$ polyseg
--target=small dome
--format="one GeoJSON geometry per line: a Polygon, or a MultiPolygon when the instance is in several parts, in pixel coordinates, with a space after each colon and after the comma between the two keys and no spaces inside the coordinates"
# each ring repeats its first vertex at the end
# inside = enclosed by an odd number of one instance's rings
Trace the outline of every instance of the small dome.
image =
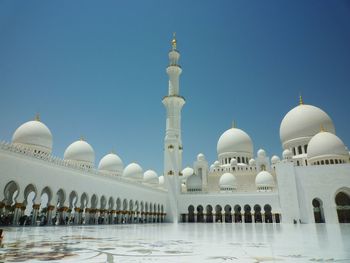
{"type": "Polygon", "coordinates": [[[123,170],[123,163],[119,156],[113,153],[109,153],[102,158],[99,163],[98,168],[101,171],[105,171],[119,173],[121,174],[123,170]]]}
{"type": "Polygon", "coordinates": [[[163,176],[159,176],[158,180],[159,178],[159,185],[163,185],[164,183],[164,176],[162,175],[163,176]]]}
{"type": "Polygon", "coordinates": [[[273,157],[272,155],[271,162],[273,164],[275,164],[279,162],[280,160],[280,158],[278,156],[274,155],[273,157]]]}
{"type": "Polygon", "coordinates": [[[237,187],[237,180],[235,176],[231,173],[224,173],[220,178],[219,182],[219,186],[221,190],[229,190],[236,189],[237,187]]]}
{"type": "Polygon", "coordinates": [[[210,167],[210,171],[213,171],[215,167],[213,163],[210,167]]]}
{"type": "Polygon", "coordinates": [[[23,124],[17,128],[13,135],[12,139],[12,143],[22,145],[24,145],[35,148],[37,147],[50,155],[52,151],[52,135],[49,129],[45,124],[38,120],[30,121],[23,124]]]}
{"type": "Polygon", "coordinates": [[[194,175],[189,176],[186,181],[187,191],[201,191],[202,189],[202,178],[200,176],[196,175],[192,174],[194,175]]]}
{"type": "Polygon", "coordinates": [[[302,104],[294,108],[287,113],[283,119],[280,126],[280,138],[284,148],[286,148],[286,144],[296,139],[305,138],[309,139],[313,136],[319,132],[321,126],[323,126],[328,132],[335,133],[335,129],[332,121],[330,117],[324,111],[317,107],[310,105],[306,105],[302,104]]]}
{"type": "Polygon", "coordinates": [[[284,160],[285,159],[291,159],[293,155],[292,156],[292,152],[288,149],[284,150],[282,154],[284,160]]]}
{"type": "Polygon", "coordinates": [[[148,170],[144,173],[143,178],[144,182],[152,184],[158,184],[159,182],[158,176],[156,172],[153,170],[148,170]]]}
{"type": "Polygon", "coordinates": [[[220,137],[217,144],[217,152],[220,157],[221,154],[230,153],[243,153],[252,155],[253,153],[253,144],[251,139],[247,133],[240,129],[236,128],[231,128],[223,133],[220,137]]]}
{"type": "Polygon", "coordinates": [[[308,147],[308,151],[307,156],[310,161],[314,159],[318,159],[341,158],[348,158],[349,156],[348,152],[344,144],[341,139],[334,134],[329,132],[320,132],[314,136],[310,141],[308,147]]]}
{"type": "Polygon", "coordinates": [[[269,172],[265,171],[262,171],[258,173],[255,180],[255,183],[258,188],[261,187],[267,187],[271,188],[274,187],[274,181],[273,177],[269,172]]]}
{"type": "Polygon", "coordinates": [[[219,161],[215,161],[214,164],[215,167],[219,167],[220,166],[220,162],[219,161]]]}
{"type": "Polygon", "coordinates": [[[89,164],[93,165],[95,158],[95,154],[93,149],[90,144],[83,140],[78,140],[69,145],[66,149],[64,153],[64,159],[66,160],[89,164]]]}
{"type": "Polygon", "coordinates": [[[194,174],[194,170],[190,167],[187,167],[183,169],[182,172],[183,177],[186,178],[194,174]]]}
{"type": "Polygon", "coordinates": [[[256,163],[255,159],[250,159],[249,162],[250,167],[251,166],[255,166],[256,164],[256,163]]]}
{"type": "Polygon", "coordinates": [[[136,179],[143,179],[143,170],[141,166],[139,164],[135,163],[131,163],[124,169],[122,177],[123,176],[124,177],[136,179]]]}
{"type": "Polygon", "coordinates": [[[236,166],[237,164],[237,159],[233,158],[232,158],[230,162],[231,167],[232,166],[236,166]]]}
{"type": "Polygon", "coordinates": [[[204,154],[200,153],[197,155],[197,161],[205,161],[205,157],[204,154]]]}
{"type": "Polygon", "coordinates": [[[259,149],[257,153],[257,156],[261,158],[265,158],[266,157],[266,153],[265,150],[261,149],[259,149]]]}

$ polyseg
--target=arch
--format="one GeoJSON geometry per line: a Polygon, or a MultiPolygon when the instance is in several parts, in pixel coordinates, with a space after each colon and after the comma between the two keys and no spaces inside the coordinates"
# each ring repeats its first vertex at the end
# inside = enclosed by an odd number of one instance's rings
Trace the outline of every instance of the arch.
{"type": "Polygon", "coordinates": [[[103,195],[102,195],[100,199],[100,209],[104,210],[105,208],[106,210],[107,201],[106,197],[103,195]]]}
{"type": "Polygon", "coordinates": [[[147,211],[148,213],[148,202],[145,202],[145,209],[144,207],[146,213],[147,211]]]}
{"type": "Polygon", "coordinates": [[[124,199],[123,202],[123,210],[126,211],[127,211],[128,207],[128,203],[127,199],[124,199]]]}
{"type": "Polygon", "coordinates": [[[98,205],[98,198],[96,194],[93,194],[91,198],[91,203],[90,201],[91,207],[92,209],[96,209],[98,205]]]}
{"type": "Polygon", "coordinates": [[[114,203],[115,205],[114,198],[112,197],[110,197],[108,201],[108,208],[109,210],[113,210],[114,208],[114,203]]]}
{"type": "Polygon", "coordinates": [[[230,205],[226,205],[224,208],[225,216],[225,223],[232,223],[232,213],[231,215],[232,209],[230,205]]]}
{"type": "Polygon", "coordinates": [[[337,211],[338,219],[339,223],[350,223],[350,190],[348,187],[344,187],[337,191],[336,195],[335,196],[335,200],[337,211]]]}
{"type": "MultiPolygon", "coordinates": [[[[4,200],[7,204],[12,205],[15,203],[16,203],[16,198],[18,197],[20,189],[18,184],[14,181],[11,181],[7,183],[3,191],[4,191],[4,196],[5,200],[4,200]]],[[[0,202],[3,201],[3,200],[0,200],[0,202]]]]}
{"type": "Polygon", "coordinates": [[[36,187],[32,184],[28,184],[24,190],[24,202],[27,206],[27,204],[31,205],[31,204],[27,202],[30,201],[33,203],[34,200],[37,195],[37,191],[36,187]]]}
{"type": "Polygon", "coordinates": [[[315,223],[323,223],[325,222],[324,218],[323,209],[323,204],[322,200],[318,198],[314,198],[312,201],[313,210],[315,223]]]}
{"type": "Polygon", "coordinates": [[[140,203],[140,211],[141,213],[144,212],[144,204],[142,200],[140,203]]]}
{"type": "Polygon", "coordinates": [[[215,222],[217,222],[221,223],[222,221],[222,207],[220,205],[216,205],[215,210],[215,222]]]}
{"type": "Polygon", "coordinates": [[[211,223],[213,223],[213,209],[211,205],[207,205],[206,208],[206,222],[211,223]]]}
{"type": "Polygon", "coordinates": [[[235,205],[234,208],[234,221],[237,223],[241,223],[242,221],[241,206],[239,205],[235,205]]]}
{"type": "Polygon", "coordinates": [[[78,196],[77,192],[73,190],[70,194],[69,197],[69,208],[71,209],[75,208],[78,201],[78,196]]]}
{"type": "Polygon", "coordinates": [[[119,211],[121,210],[121,199],[119,198],[117,198],[116,203],[116,210],[119,211]]]}
{"type": "Polygon", "coordinates": [[[89,198],[87,193],[85,192],[81,195],[80,202],[80,207],[81,209],[85,209],[88,205],[88,202],[89,198]]]}
{"type": "Polygon", "coordinates": [[[64,204],[66,200],[66,194],[64,190],[63,189],[59,189],[56,194],[57,198],[57,204],[55,204],[57,208],[58,207],[59,208],[64,207],[64,204]]]}
{"type": "Polygon", "coordinates": [[[194,218],[194,206],[192,205],[191,204],[188,208],[188,222],[192,222],[191,223],[195,221],[194,218]]]}
{"type": "Polygon", "coordinates": [[[204,222],[204,215],[203,211],[204,209],[202,205],[198,205],[197,208],[197,222],[205,223],[204,222]]]}
{"type": "Polygon", "coordinates": [[[271,213],[272,209],[271,206],[268,204],[267,203],[264,207],[265,219],[265,223],[273,223],[272,218],[272,211],[271,213]]]}
{"type": "Polygon", "coordinates": [[[251,209],[250,205],[246,204],[244,207],[244,222],[247,223],[252,223],[252,218],[251,209]]]}
{"type": "Polygon", "coordinates": [[[52,191],[50,187],[46,186],[46,188],[45,186],[41,192],[41,196],[43,196],[45,193],[47,196],[47,204],[49,205],[51,203],[53,195],[52,191]]]}
{"type": "Polygon", "coordinates": [[[254,217],[255,217],[254,219],[256,223],[262,223],[262,222],[261,206],[260,205],[256,204],[253,209],[254,209],[254,217]]]}

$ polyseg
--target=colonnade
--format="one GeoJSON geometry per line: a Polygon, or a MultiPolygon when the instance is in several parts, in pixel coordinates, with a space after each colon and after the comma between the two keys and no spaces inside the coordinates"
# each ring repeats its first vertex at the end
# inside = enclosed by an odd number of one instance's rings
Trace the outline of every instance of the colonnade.
{"type": "Polygon", "coordinates": [[[0,225],[11,225],[15,226],[22,225],[29,225],[33,226],[42,225],[83,225],[106,224],[124,224],[147,223],[163,223],[165,219],[166,213],[160,212],[150,212],[123,210],[113,210],[88,208],[82,209],[77,207],[73,209],[66,207],[57,207],[50,205],[45,209],[39,210],[41,204],[34,204],[30,217],[25,215],[26,206],[21,203],[17,203],[13,205],[10,205],[0,202],[0,225]]]}

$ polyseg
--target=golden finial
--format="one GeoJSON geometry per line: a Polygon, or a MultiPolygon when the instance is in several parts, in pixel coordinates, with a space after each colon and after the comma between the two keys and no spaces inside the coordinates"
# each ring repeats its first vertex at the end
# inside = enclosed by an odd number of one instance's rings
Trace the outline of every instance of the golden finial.
{"type": "Polygon", "coordinates": [[[321,132],[325,132],[325,129],[322,123],[320,126],[320,130],[321,132]]]}
{"type": "Polygon", "coordinates": [[[85,141],[85,139],[83,135],[80,136],[80,141],[85,141]]]}
{"type": "Polygon", "coordinates": [[[236,124],[234,120],[232,122],[232,128],[236,128],[236,124]]]}
{"type": "Polygon", "coordinates": [[[301,93],[299,96],[299,105],[303,105],[304,104],[301,93]]]}
{"type": "Polygon", "coordinates": [[[35,120],[36,121],[40,121],[40,114],[38,113],[36,113],[34,121],[35,120]]]}
{"type": "Polygon", "coordinates": [[[111,149],[110,153],[112,154],[116,154],[115,153],[114,149],[111,149]]]}
{"type": "Polygon", "coordinates": [[[176,32],[173,33],[173,38],[171,42],[172,46],[172,49],[175,50],[176,50],[177,41],[176,40],[176,32]]]}

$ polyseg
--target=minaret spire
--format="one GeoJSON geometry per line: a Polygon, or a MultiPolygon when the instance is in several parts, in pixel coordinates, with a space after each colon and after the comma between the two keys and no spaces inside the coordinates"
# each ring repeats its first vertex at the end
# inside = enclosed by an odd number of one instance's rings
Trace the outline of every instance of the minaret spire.
{"type": "Polygon", "coordinates": [[[170,221],[177,222],[179,218],[178,217],[177,197],[181,190],[179,176],[181,176],[182,164],[182,151],[183,149],[181,135],[181,111],[185,102],[184,98],[180,96],[179,85],[179,78],[182,70],[178,62],[180,57],[180,53],[177,49],[177,41],[174,33],[171,43],[171,49],[168,54],[169,58],[169,64],[166,70],[169,77],[168,91],[168,95],[163,98],[162,102],[166,109],[166,127],[164,143],[164,172],[165,180],[168,190],[169,200],[169,204],[171,208],[171,214],[169,214],[170,221]]]}

